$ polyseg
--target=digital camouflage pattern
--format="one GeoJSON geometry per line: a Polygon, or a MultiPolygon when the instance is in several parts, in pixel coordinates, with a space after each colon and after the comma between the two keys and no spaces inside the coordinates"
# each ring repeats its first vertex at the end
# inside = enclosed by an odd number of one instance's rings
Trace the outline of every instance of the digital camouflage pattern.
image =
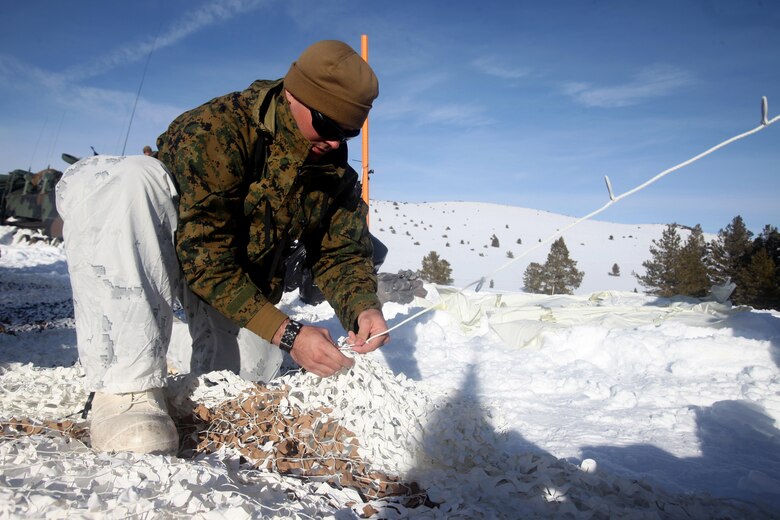
{"type": "Polygon", "coordinates": [[[382,308],[376,295],[377,284],[371,259],[372,248],[366,223],[367,207],[360,198],[356,172],[348,166],[346,144],[322,158],[317,164],[305,164],[311,145],[299,132],[284,94],[282,81],[258,81],[243,91],[219,97],[178,117],[157,140],[158,156],[174,176],[180,194],[176,240],[177,253],[186,279],[193,292],[237,323],[270,340],[286,316],[275,308],[284,288],[284,259],[295,241],[305,244],[314,279],[335,310],[346,330],[354,330],[358,313],[370,308],[382,308]]]}
{"type": "Polygon", "coordinates": [[[0,222],[5,223],[7,219],[14,218],[13,225],[22,227],[41,228],[49,237],[62,239],[62,220],[57,211],[55,200],[55,186],[61,177],[63,172],[49,168],[34,174],[25,170],[14,170],[0,180],[0,222]]]}

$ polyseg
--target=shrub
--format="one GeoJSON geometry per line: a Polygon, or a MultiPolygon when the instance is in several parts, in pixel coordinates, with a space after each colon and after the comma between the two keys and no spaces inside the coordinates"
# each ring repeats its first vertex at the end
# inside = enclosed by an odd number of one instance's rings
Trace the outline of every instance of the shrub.
{"type": "Polygon", "coordinates": [[[452,270],[448,261],[439,257],[438,253],[432,251],[422,259],[422,268],[420,272],[421,279],[433,283],[448,285],[453,283],[451,276],[452,270]]]}

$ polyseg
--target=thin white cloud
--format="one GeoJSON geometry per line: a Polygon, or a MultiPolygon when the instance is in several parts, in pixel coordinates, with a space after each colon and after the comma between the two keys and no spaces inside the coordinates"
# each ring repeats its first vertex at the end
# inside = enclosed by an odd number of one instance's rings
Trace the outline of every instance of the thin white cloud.
{"type": "MultiPolygon", "coordinates": [[[[129,116],[129,112],[134,104],[135,94],[130,92],[88,87],[75,86],[56,94],[58,104],[68,110],[77,113],[89,113],[107,120],[121,120],[129,116]]],[[[169,105],[152,103],[140,98],[136,111],[136,118],[143,119],[150,123],[160,125],[166,125],[182,111],[178,108],[169,105]]]]}
{"type": "Polygon", "coordinates": [[[496,56],[484,56],[473,61],[472,64],[477,70],[485,74],[507,80],[514,80],[529,76],[531,72],[530,69],[522,67],[513,67],[501,62],[496,56]]]}
{"type": "MultiPolygon", "coordinates": [[[[141,42],[128,43],[88,63],[69,66],[63,74],[26,64],[7,54],[0,54],[0,85],[26,91],[41,89],[59,105],[68,110],[76,110],[83,114],[92,114],[102,117],[124,118],[135,101],[135,92],[103,89],[83,86],[84,80],[109,71],[119,66],[145,59],[153,49],[158,49],[172,45],[201,29],[267,4],[271,0],[224,0],[204,5],[183,15],[158,37],[156,43],[152,37],[141,42]]],[[[165,105],[157,105],[140,98],[137,116],[144,117],[151,123],[167,123],[181,110],[165,105]]]]}
{"type": "Polygon", "coordinates": [[[400,95],[388,94],[380,96],[379,101],[372,112],[372,116],[388,120],[403,120],[408,121],[415,126],[422,126],[430,124],[437,124],[449,126],[480,126],[489,124],[493,121],[485,115],[485,108],[475,103],[467,103],[447,102],[442,99],[443,94],[447,89],[447,82],[451,80],[449,75],[443,72],[430,70],[423,74],[411,75],[404,79],[402,86],[404,94],[400,95]]]}
{"type": "Polygon", "coordinates": [[[464,127],[472,127],[488,125],[494,121],[485,114],[485,107],[472,104],[431,102],[430,100],[414,97],[405,96],[385,99],[372,112],[372,116],[391,121],[403,120],[417,127],[434,124],[447,126],[464,127]]]}
{"type": "Polygon", "coordinates": [[[222,0],[207,3],[192,11],[186,13],[167,28],[163,28],[157,37],[150,36],[140,42],[128,43],[91,62],[71,68],[67,75],[69,80],[77,80],[95,76],[111,70],[118,66],[136,62],[146,58],[154,50],[158,50],[175,44],[190,35],[204,28],[268,4],[269,0],[222,0]]]}
{"type": "MultiPolygon", "coordinates": [[[[21,63],[9,56],[0,55],[0,82],[29,92],[30,88],[41,88],[48,92],[48,96],[62,108],[80,113],[93,113],[108,118],[124,117],[134,102],[136,94],[130,91],[120,91],[83,86],[69,81],[64,76],[21,63]]],[[[172,111],[174,118],[178,113],[178,109],[165,105],[153,104],[141,99],[139,103],[139,109],[147,108],[151,119],[156,122],[165,123],[170,121],[172,111]]]]}
{"type": "Polygon", "coordinates": [[[26,89],[32,86],[42,86],[48,89],[57,89],[63,82],[64,78],[59,74],[44,70],[21,62],[11,56],[4,54],[0,54],[0,84],[4,84],[19,89],[26,89]]]}
{"type": "Polygon", "coordinates": [[[123,45],[92,61],[82,64],[70,65],[64,73],[49,71],[25,64],[6,54],[0,54],[0,83],[4,83],[22,88],[32,85],[39,85],[51,90],[59,90],[65,85],[75,83],[107,72],[119,66],[136,62],[146,58],[152,50],[159,49],[173,45],[190,35],[204,28],[267,4],[271,0],[223,0],[209,3],[184,14],[168,28],[163,30],[157,38],[150,36],[140,42],[134,42],[123,45]]]}
{"type": "Polygon", "coordinates": [[[629,81],[623,84],[604,86],[598,86],[581,82],[572,82],[564,85],[563,92],[574,99],[577,103],[590,107],[610,108],[630,106],[639,104],[650,98],[661,97],[681,89],[694,83],[694,76],[687,71],[667,65],[655,65],[644,68],[629,81]]]}
{"type": "Polygon", "coordinates": [[[420,114],[419,121],[423,124],[444,124],[458,126],[480,126],[490,124],[489,118],[484,115],[482,108],[471,104],[447,104],[434,107],[420,114]]]}
{"type": "Polygon", "coordinates": [[[405,93],[410,96],[418,96],[444,85],[450,80],[450,75],[441,71],[428,70],[424,73],[420,74],[410,74],[403,78],[403,88],[405,93]]]}

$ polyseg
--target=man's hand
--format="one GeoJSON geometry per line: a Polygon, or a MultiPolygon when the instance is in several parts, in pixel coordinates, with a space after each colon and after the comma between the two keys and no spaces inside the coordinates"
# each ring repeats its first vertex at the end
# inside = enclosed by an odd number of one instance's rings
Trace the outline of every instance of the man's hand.
{"type": "MultiPolygon", "coordinates": [[[[350,367],[354,364],[354,360],[344,355],[333,342],[327,329],[314,326],[303,326],[294,343],[290,354],[294,361],[303,368],[321,377],[328,377],[332,375],[346,367],[350,367]]],[[[289,320],[285,320],[273,338],[273,343],[278,345],[289,320]]]]}
{"type": "Polygon", "coordinates": [[[377,309],[367,309],[359,314],[357,319],[358,329],[357,335],[351,331],[348,334],[349,341],[353,346],[354,352],[363,353],[371,352],[389,341],[389,335],[385,334],[367,341],[369,339],[388,330],[387,324],[381,311],[377,309]]]}

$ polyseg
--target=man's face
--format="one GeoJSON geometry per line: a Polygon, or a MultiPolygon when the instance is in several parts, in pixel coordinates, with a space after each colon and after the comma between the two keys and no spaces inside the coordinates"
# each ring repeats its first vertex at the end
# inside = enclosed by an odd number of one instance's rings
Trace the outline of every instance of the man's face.
{"type": "Polygon", "coordinates": [[[341,145],[342,141],[338,140],[327,140],[320,136],[315,130],[312,124],[312,115],[311,110],[300,102],[291,94],[285,90],[285,94],[287,99],[290,104],[291,111],[300,132],[312,145],[309,155],[308,160],[316,161],[330,151],[337,149],[341,145]]]}

